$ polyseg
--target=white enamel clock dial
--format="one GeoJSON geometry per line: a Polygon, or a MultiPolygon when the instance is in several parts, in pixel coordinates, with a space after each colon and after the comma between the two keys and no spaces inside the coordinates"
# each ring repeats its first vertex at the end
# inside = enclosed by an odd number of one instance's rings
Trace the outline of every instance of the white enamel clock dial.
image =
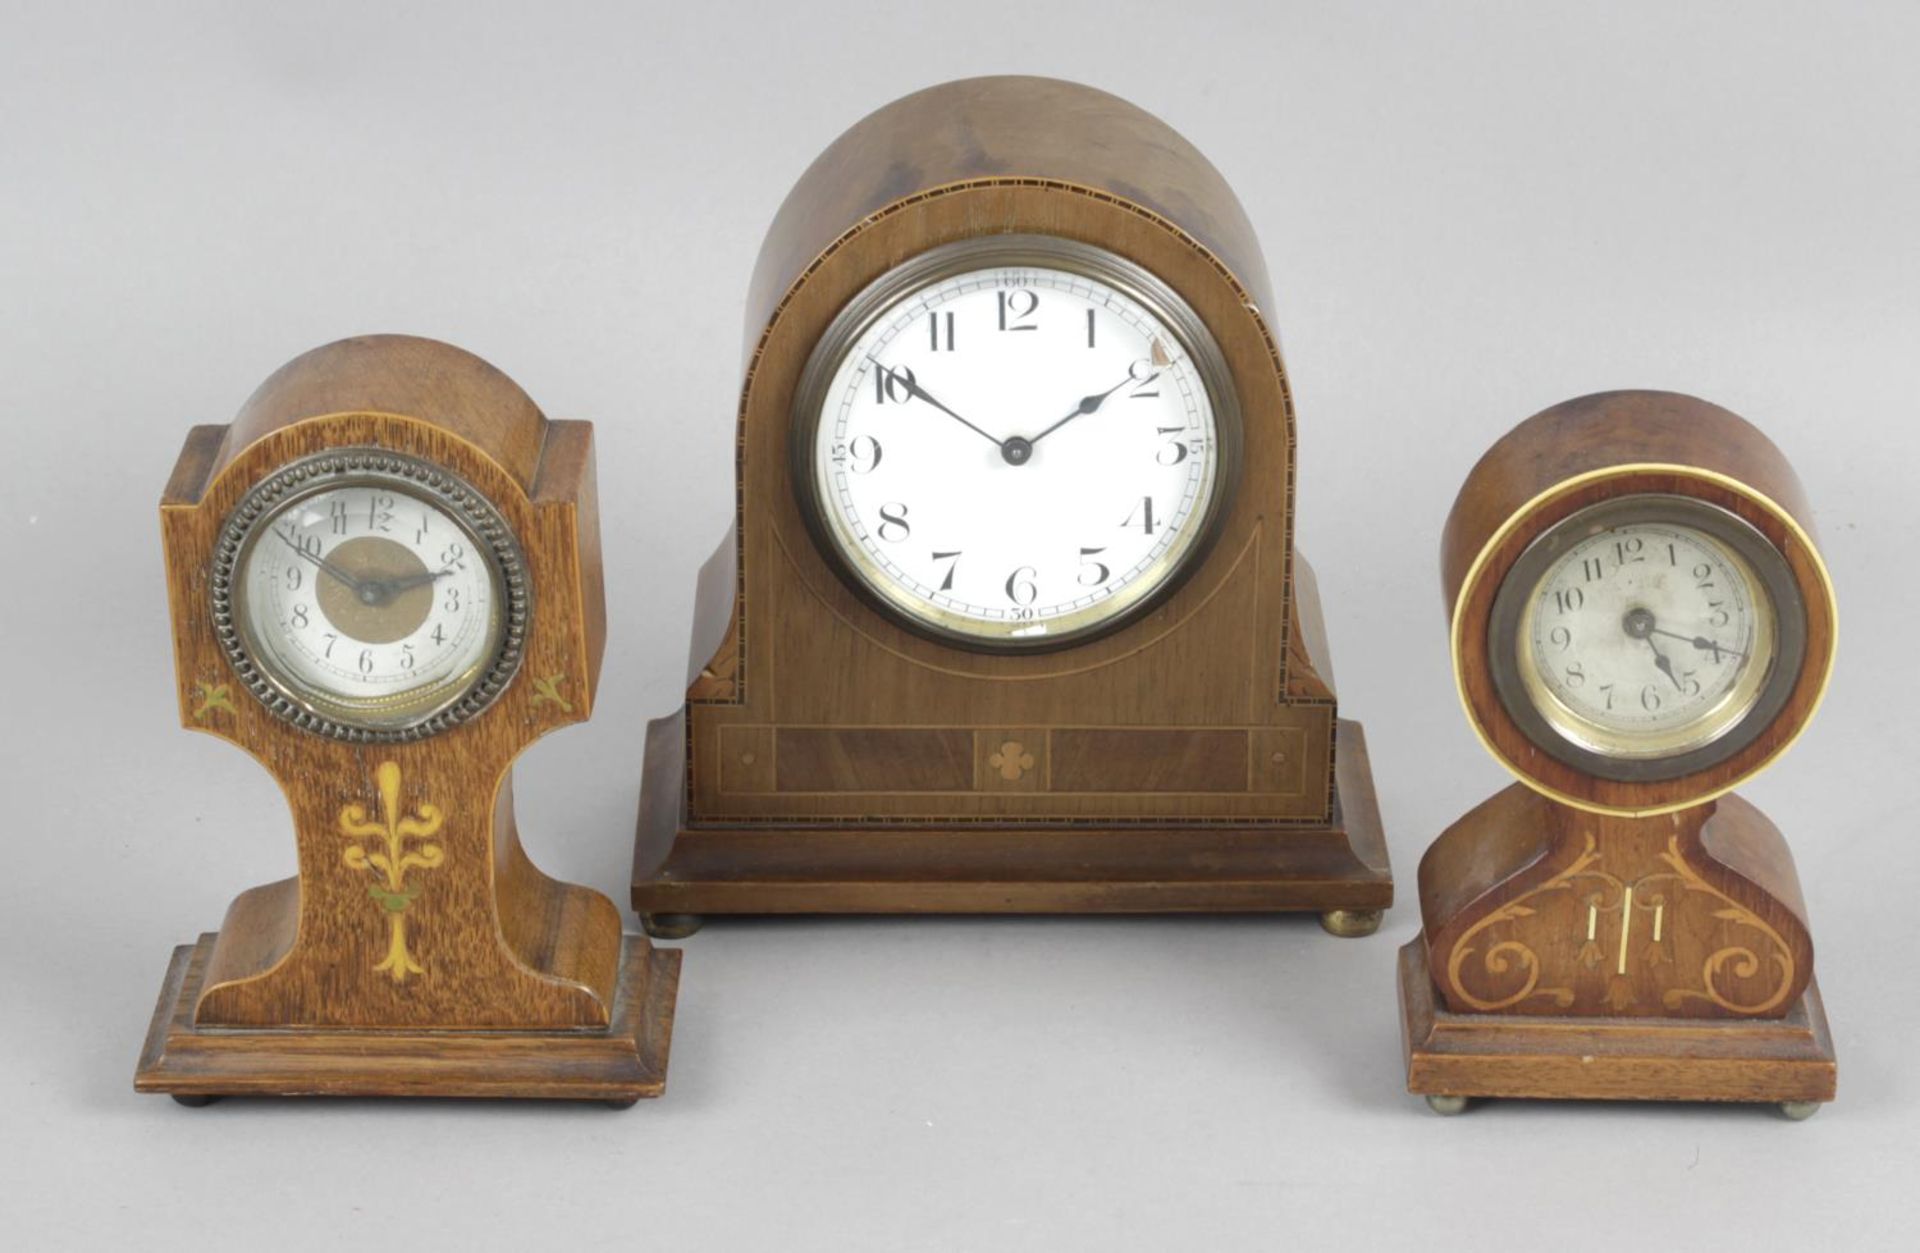
{"type": "Polygon", "coordinates": [[[289,697],[352,725],[377,729],[411,725],[456,699],[496,657],[502,629],[500,576],[489,552],[447,506],[395,480],[370,479],[323,488],[285,503],[255,522],[236,570],[235,603],[254,663],[289,697]]]}
{"type": "Polygon", "coordinates": [[[894,288],[842,342],[825,341],[831,372],[814,392],[811,492],[826,537],[866,589],[919,627],[1000,648],[1051,644],[1112,625],[1168,587],[1204,537],[1226,480],[1219,396],[1225,388],[1217,350],[1196,317],[1170,292],[1120,259],[1085,248],[949,269],[894,288]]]}
{"type": "Polygon", "coordinates": [[[1569,739],[1593,751],[1626,758],[1667,755],[1699,747],[1726,732],[1750,710],[1768,672],[1774,649],[1773,607],[1749,564],[1731,548],[1698,529],[1670,521],[1625,521],[1569,545],[1547,569],[1533,591],[1517,643],[1520,671],[1548,723],[1569,739]]]}

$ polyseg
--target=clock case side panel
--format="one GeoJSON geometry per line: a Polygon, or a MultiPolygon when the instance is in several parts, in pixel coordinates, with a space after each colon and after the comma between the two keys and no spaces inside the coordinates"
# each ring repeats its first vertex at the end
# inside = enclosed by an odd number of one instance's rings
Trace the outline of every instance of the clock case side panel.
{"type": "MultiPolygon", "coordinates": [[[[595,554],[591,427],[584,423],[549,423],[516,389],[498,396],[514,416],[469,395],[460,401],[478,420],[464,429],[485,431],[490,419],[499,437],[483,448],[437,423],[381,411],[304,415],[270,386],[257,393],[247,412],[276,414],[244,443],[229,426],[193,429],[161,502],[183,726],[234,741],[278,779],[294,812],[302,875],[241,894],[207,953],[192,1016],[198,1025],[577,1029],[605,1026],[618,977],[621,926],[617,908],[599,892],[549,879],[527,859],[512,820],[509,764],[532,739],[589,714],[604,638],[604,617],[595,554]],[[421,741],[357,746],[282,723],[236,679],[208,614],[211,554],[233,506],[254,484],[303,455],[344,447],[377,447],[420,458],[454,472],[499,507],[524,547],[536,602],[522,666],[496,703],[470,721],[421,741]],[[376,764],[397,765],[409,798],[447,813],[447,869],[433,872],[448,887],[411,905],[422,954],[433,953],[440,978],[391,989],[357,971],[380,960],[365,925],[366,892],[341,869],[336,818],[348,804],[377,809],[376,764]],[[523,485],[495,454],[530,445],[529,482],[523,485]]],[[[377,370],[354,386],[329,385],[328,403],[391,404],[377,370]]],[[[466,354],[430,342],[381,337],[404,358],[450,360],[458,371],[466,354]]]]}

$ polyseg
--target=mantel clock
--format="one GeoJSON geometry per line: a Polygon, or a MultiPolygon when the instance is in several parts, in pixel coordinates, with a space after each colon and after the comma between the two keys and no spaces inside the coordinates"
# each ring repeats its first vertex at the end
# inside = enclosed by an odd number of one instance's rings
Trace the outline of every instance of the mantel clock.
{"type": "Polygon", "coordinates": [[[623,934],[618,910],[604,895],[542,875],[523,852],[513,814],[510,763],[536,737],[589,716],[605,631],[590,425],[547,420],[518,387],[480,359],[433,341],[390,336],[345,340],[298,357],[263,384],[230,425],[192,429],[161,502],[182,723],[245,748],[278,779],[292,808],[300,873],[239,895],[219,931],[175,951],[136,1077],[136,1087],[193,1103],[231,1094],[572,1097],[628,1104],[663,1087],[680,957],[623,934]]]}
{"type": "Polygon", "coordinates": [[[1800,484],[1778,448],[1739,416],[1693,397],[1630,390],[1572,400],[1527,420],[1495,444],[1467,478],[1443,533],[1443,581],[1451,613],[1454,670],[1468,719],[1490,752],[1520,780],[1456,822],[1432,844],[1418,871],[1423,933],[1401,951],[1400,981],[1410,1089],[1446,1113],[1477,1096],[1766,1101],[1802,1118],[1834,1096],[1835,1059],[1817,988],[1805,905],[1787,845],[1771,821],[1731,790],[1777,759],[1813,716],[1833,664],[1837,612],[1800,484]]]}
{"type": "Polygon", "coordinates": [[[735,525],[700,575],[686,705],[648,731],[632,902],[654,934],[682,934],[712,913],[1314,910],[1337,933],[1367,933],[1392,894],[1361,728],[1339,719],[1313,576],[1293,545],[1294,421],[1263,260],[1246,215],[1217,170],[1166,124],[1113,96],[1064,82],[1005,76],[950,83],[896,101],[846,131],[801,177],[772,224],[752,279],[739,422],[735,525]]]}

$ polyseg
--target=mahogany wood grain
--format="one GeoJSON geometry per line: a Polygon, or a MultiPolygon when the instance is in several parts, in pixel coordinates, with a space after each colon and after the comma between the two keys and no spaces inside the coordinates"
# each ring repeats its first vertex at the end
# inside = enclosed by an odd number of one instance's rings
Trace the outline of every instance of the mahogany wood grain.
{"type": "Polygon", "coordinates": [[[1813,973],[1813,950],[1791,856],[1777,829],[1755,808],[1736,796],[1669,814],[1639,819],[1592,813],[1558,804],[1516,783],[1462,818],[1439,837],[1422,860],[1418,876],[1426,939],[1440,995],[1454,1012],[1677,1018],[1781,1015],[1795,1003],[1813,973]]]}
{"type": "Polygon", "coordinates": [[[1834,1096],[1836,1059],[1813,977],[1814,945],[1787,841],[1761,812],[1728,790],[1777,757],[1810,719],[1832,666],[1834,605],[1801,487],[1778,449],[1743,419],[1705,401],[1659,392],[1611,392],[1570,401],[1530,418],[1496,443],[1468,476],[1442,538],[1442,580],[1454,627],[1454,666],[1468,714],[1490,749],[1520,780],[1453,823],[1427,850],[1418,872],[1423,931],[1401,954],[1400,985],[1410,1090],[1430,1095],[1817,1102],[1834,1096]],[[1670,780],[1613,780],[1582,772],[1532,745],[1503,705],[1490,676],[1490,620],[1494,597],[1522,551],[1549,527],[1592,503],[1639,494],[1683,495],[1715,504],[1746,520],[1783,555],[1805,606],[1806,650],[1786,703],[1753,741],[1718,763],[1670,780]]]}
{"type": "Polygon", "coordinates": [[[1451,1013],[1437,996],[1423,940],[1417,937],[1400,950],[1398,975],[1403,1049],[1408,1091],[1418,1096],[1771,1103],[1831,1101],[1836,1096],[1837,1068],[1832,1040],[1817,985],[1811,982],[1786,1015],[1776,1019],[1671,1019],[1519,1016],[1451,1013]]]}
{"type": "MultiPolygon", "coordinates": [[[[1243,209],[1214,168],[1164,122],[1106,93],[1042,78],[986,78],[944,85],[897,101],[853,126],[803,174],[771,226],[752,279],[739,419],[735,525],[698,580],[682,742],[670,750],[650,733],[632,899],[641,912],[707,912],[867,909],[972,908],[978,894],[893,890],[972,862],[949,847],[995,825],[1033,850],[1030,868],[984,853],[976,869],[1016,885],[1027,909],[1086,910],[1107,893],[1055,890],[1051,858],[1068,856],[1091,886],[1121,838],[1174,874],[1224,828],[1266,851],[1274,869],[1257,908],[1284,908],[1289,847],[1346,842],[1341,814],[1374,804],[1364,771],[1336,797],[1336,706],[1318,605],[1293,547],[1294,414],[1272,327],[1265,265],[1243,209]],[[946,243],[1000,233],[1040,233],[1097,244],[1140,265],[1170,285],[1205,321],[1227,360],[1244,426],[1241,465],[1217,532],[1189,577],[1155,607],[1111,633],[1047,654],[998,653],[957,647],[908,630],[847,585],[812,540],[791,473],[795,388],[813,345],[846,302],[901,261],[946,243]],[[792,869],[760,874],[798,849],[818,871],[815,891],[792,869]],[[862,871],[875,828],[899,827],[886,858],[862,871]]],[[[1348,850],[1345,888],[1355,909],[1390,896],[1391,876],[1348,850]]],[[[1340,895],[1343,884],[1314,880],[1296,906],[1340,895]]],[[[1206,888],[1188,883],[1182,908],[1205,907],[1206,888]]],[[[1221,889],[1216,908],[1247,908],[1245,894],[1221,889]]]]}
{"type": "Polygon", "coordinates": [[[664,1092],[682,952],[651,948],[643,937],[625,936],[612,1019],[606,1031],[532,1032],[293,1030],[271,1031],[213,1031],[197,1028],[192,1019],[214,935],[175,949],[136,1072],[135,1090],[190,1098],[229,1096],[407,1096],[595,1100],[621,1105],[664,1092]]]}
{"type": "MultiPolygon", "coordinates": [[[[507,377],[461,350],[427,340],[382,336],[333,343],[289,363],[252,396],[231,428],[199,427],[190,433],[161,505],[182,726],[225,739],[251,754],[280,782],[293,816],[299,875],[237,896],[219,932],[200,945],[180,1006],[162,1001],[167,1047],[140,1075],[142,1090],[253,1092],[299,1057],[371,1048],[356,1033],[416,1033],[420,1050],[467,1033],[517,1032],[510,1051],[486,1033],[456,1046],[474,1059],[446,1094],[511,1087],[542,1040],[596,1038],[625,1060],[601,1073],[602,1086],[644,1096],[658,1084],[630,1073],[643,1053],[665,1062],[665,1036],[604,1044],[620,1026],[622,996],[655,997],[647,981],[663,971],[643,940],[625,943],[618,909],[602,894],[543,875],[525,855],[513,817],[511,762],[539,736],[590,717],[605,641],[590,425],[549,421],[507,377]],[[414,456],[457,475],[493,504],[518,538],[532,592],[523,662],[498,700],[476,716],[425,739],[358,744],[307,731],[275,717],[236,674],[218,637],[210,586],[216,545],[234,507],[255,485],[307,454],[363,446],[414,456]],[[405,941],[419,972],[381,968],[400,926],[369,893],[366,872],[345,864],[342,825],[351,806],[378,822],[390,787],[404,815],[438,810],[438,864],[415,872],[418,894],[403,906],[405,941]],[[490,1051],[502,1058],[497,1083],[476,1079],[490,1051]],[[289,1052],[278,1032],[325,1032],[313,1037],[289,1052]],[[189,1083],[178,1067],[189,1053],[204,1058],[189,1083]]],[[[327,1069],[329,1090],[388,1091],[389,1082],[348,1064],[327,1069]]]]}

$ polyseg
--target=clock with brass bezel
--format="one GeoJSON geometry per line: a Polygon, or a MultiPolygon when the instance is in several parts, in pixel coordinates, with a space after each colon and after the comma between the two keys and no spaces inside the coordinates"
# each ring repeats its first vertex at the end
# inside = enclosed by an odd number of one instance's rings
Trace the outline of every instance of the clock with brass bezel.
{"type": "Polygon", "coordinates": [[[1205,552],[1237,478],[1240,423],[1231,376],[1208,327],[1177,293],[1137,264],[1080,241],[1030,234],[973,238],[938,247],[891,271],[849,302],[818,341],[799,382],[794,415],[795,486],[817,543],[851,587],[902,624],[963,646],[1005,650],[1057,648],[1116,628],[1165,597],[1205,552]]]}
{"type": "Polygon", "coordinates": [[[237,673],[269,708],[296,725],[346,739],[369,741],[420,737],[455,724],[484,709],[512,679],[520,664],[529,610],[523,559],[505,519],[470,486],[416,458],[372,448],[322,452],[283,469],[255,488],[233,512],[216,555],[212,583],[215,620],[232,622],[221,637],[237,673]]]}
{"type": "Polygon", "coordinates": [[[1832,673],[1836,602],[1799,482],[1778,448],[1738,415],[1690,396],[1629,390],[1571,400],[1519,424],[1484,456],[1462,487],[1442,538],[1455,676],[1466,713],[1485,746],[1520,780],[1453,824],[1431,845],[1419,869],[1423,932],[1402,951],[1400,978],[1410,1088],[1447,1113],[1475,1095],[1774,1102],[1801,1118],[1834,1095],[1834,1053],[1813,975],[1813,945],[1792,855],[1778,829],[1732,790],[1778,759],[1811,719],[1832,673]]]}
{"type": "Polygon", "coordinates": [[[709,913],[1315,911],[1336,934],[1366,934],[1392,899],[1392,885],[1360,726],[1340,719],[1313,575],[1294,544],[1295,419],[1261,247],[1225,178],[1183,137],[1142,109],[1089,87],[1042,78],[992,77],[943,84],[892,102],[849,128],[802,175],[774,217],[753,274],[736,436],[733,526],[699,576],[685,706],[648,730],[631,899],[654,935],[684,934],[709,913]]]}
{"type": "MultiPolygon", "coordinates": [[[[239,893],[218,929],[174,950],[135,1076],[135,1088],[196,1105],[227,1095],[568,1098],[631,1104],[664,1088],[680,956],[624,933],[618,908],[600,893],[541,874],[520,842],[513,798],[512,763],[534,740],[589,717],[606,639],[590,424],[551,420],[500,370],[451,344],[380,334],[328,343],[290,361],[258,387],[231,422],[189,431],[161,502],[181,723],[244,749],[276,778],[289,808],[299,873],[239,893]]],[[[208,872],[183,845],[181,867],[208,872]]]]}
{"type": "Polygon", "coordinates": [[[1773,724],[1802,674],[1807,626],[1804,599],[1785,555],[1731,509],[1690,496],[1656,492],[1613,497],[1585,507],[1552,524],[1520,554],[1492,601],[1487,664],[1502,707],[1532,744],[1566,765],[1621,782],[1675,779],[1706,770],[1742,752],[1773,724]]]}

